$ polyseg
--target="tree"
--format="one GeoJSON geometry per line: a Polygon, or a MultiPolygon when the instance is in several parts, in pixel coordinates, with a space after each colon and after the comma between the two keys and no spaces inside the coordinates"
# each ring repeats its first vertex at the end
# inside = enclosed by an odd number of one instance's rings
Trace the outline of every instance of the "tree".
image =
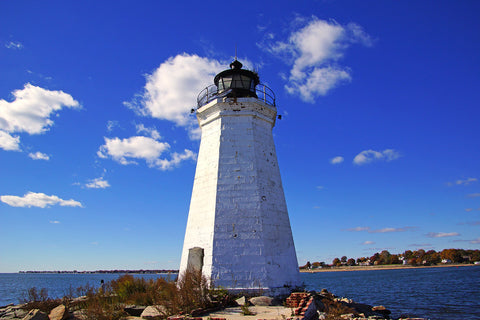
{"type": "Polygon", "coordinates": [[[410,250],[406,250],[403,255],[406,260],[411,259],[413,256],[413,252],[410,250]]]}
{"type": "Polygon", "coordinates": [[[388,250],[384,250],[380,253],[379,262],[381,264],[391,264],[391,255],[388,250]]]}
{"type": "Polygon", "coordinates": [[[341,264],[341,262],[339,258],[335,258],[332,262],[332,265],[336,266],[340,266],[341,264]]]}
{"type": "Polygon", "coordinates": [[[355,259],[351,258],[347,260],[346,264],[349,266],[355,266],[355,259]]]}
{"type": "Polygon", "coordinates": [[[342,256],[341,258],[341,262],[344,263],[348,262],[347,261],[347,256],[342,256]]]}

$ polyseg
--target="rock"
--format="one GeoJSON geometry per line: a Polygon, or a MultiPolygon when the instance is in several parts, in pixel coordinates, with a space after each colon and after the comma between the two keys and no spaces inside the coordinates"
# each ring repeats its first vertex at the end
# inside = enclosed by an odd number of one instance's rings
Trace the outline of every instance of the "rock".
{"type": "Polygon", "coordinates": [[[47,314],[43,312],[38,309],[34,309],[30,311],[23,317],[23,320],[49,320],[49,318],[47,314]]]}
{"type": "Polygon", "coordinates": [[[83,320],[87,318],[83,310],[77,310],[72,313],[69,319],[70,320],[83,320]]]}
{"type": "Polygon", "coordinates": [[[164,317],[165,313],[166,315],[166,310],[164,306],[158,305],[154,306],[149,306],[145,308],[141,314],[141,317],[145,319],[153,318],[158,317],[164,317]]]}
{"type": "Polygon", "coordinates": [[[387,309],[383,306],[374,306],[372,309],[373,312],[380,314],[385,316],[391,314],[391,311],[387,309]]]}
{"type": "Polygon", "coordinates": [[[52,309],[48,316],[49,319],[52,320],[65,320],[69,318],[69,313],[65,306],[65,305],[62,304],[56,307],[57,308],[52,309]]]}
{"type": "Polygon", "coordinates": [[[254,297],[250,299],[249,298],[249,302],[253,304],[255,306],[271,306],[272,304],[273,299],[272,297],[264,296],[260,296],[258,297],[254,297]]]}
{"type": "Polygon", "coordinates": [[[240,306],[244,306],[247,302],[246,298],[247,297],[243,296],[242,297],[235,300],[236,303],[240,306]]]}
{"type": "Polygon", "coordinates": [[[141,316],[143,312],[146,308],[145,306],[128,305],[124,307],[124,311],[130,315],[130,316],[139,317],[141,316]]]}

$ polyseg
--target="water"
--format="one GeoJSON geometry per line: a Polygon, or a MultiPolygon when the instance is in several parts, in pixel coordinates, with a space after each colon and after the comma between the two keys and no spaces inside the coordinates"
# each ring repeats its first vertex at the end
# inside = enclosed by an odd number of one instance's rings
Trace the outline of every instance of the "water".
{"type": "Polygon", "coordinates": [[[432,319],[480,319],[480,267],[473,266],[471,267],[451,267],[389,270],[379,270],[344,272],[325,272],[302,275],[308,290],[314,290],[318,291],[325,288],[336,295],[352,299],[356,302],[374,305],[383,305],[392,311],[392,317],[398,317],[403,314],[432,319]]]}
{"type": "MultiPolygon", "coordinates": [[[[468,320],[480,319],[480,267],[455,267],[387,270],[339,272],[301,273],[308,290],[320,291],[323,287],[338,296],[350,298],[357,302],[373,305],[383,305],[393,312],[392,316],[396,317],[405,314],[437,320],[457,319],[468,320]]],[[[87,285],[98,287],[102,279],[106,282],[118,278],[119,274],[0,274],[0,306],[10,303],[18,303],[23,293],[31,287],[46,288],[50,297],[61,297],[68,293],[70,287],[75,288],[87,285]]],[[[163,274],[140,274],[134,276],[149,279],[168,276],[163,274]]]]}

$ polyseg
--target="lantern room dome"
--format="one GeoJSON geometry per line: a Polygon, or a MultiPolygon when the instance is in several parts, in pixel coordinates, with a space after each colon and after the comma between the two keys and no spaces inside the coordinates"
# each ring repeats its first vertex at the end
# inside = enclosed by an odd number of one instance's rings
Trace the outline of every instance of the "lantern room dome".
{"type": "Polygon", "coordinates": [[[243,65],[237,59],[230,64],[230,69],[225,70],[216,75],[214,79],[218,94],[221,94],[225,92],[227,97],[253,97],[257,98],[256,87],[259,83],[259,78],[256,73],[242,68],[243,65]]]}

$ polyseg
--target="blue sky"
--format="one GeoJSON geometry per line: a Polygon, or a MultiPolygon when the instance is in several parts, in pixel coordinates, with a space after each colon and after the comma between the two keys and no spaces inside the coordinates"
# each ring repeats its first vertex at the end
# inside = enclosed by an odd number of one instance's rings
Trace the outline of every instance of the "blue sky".
{"type": "Polygon", "coordinates": [[[417,249],[480,248],[480,58],[480,2],[474,1],[244,1],[240,3],[184,1],[163,2],[155,1],[0,1],[0,272],[15,272],[19,270],[70,270],[178,268],[180,259],[199,144],[198,124],[189,111],[196,104],[196,95],[213,81],[213,75],[228,67],[237,49],[239,61],[259,72],[260,79],[276,92],[278,111],[282,116],[273,131],[299,263],[304,264],[307,260],[331,262],[336,256],[361,257],[386,249],[393,253],[417,249]]]}

